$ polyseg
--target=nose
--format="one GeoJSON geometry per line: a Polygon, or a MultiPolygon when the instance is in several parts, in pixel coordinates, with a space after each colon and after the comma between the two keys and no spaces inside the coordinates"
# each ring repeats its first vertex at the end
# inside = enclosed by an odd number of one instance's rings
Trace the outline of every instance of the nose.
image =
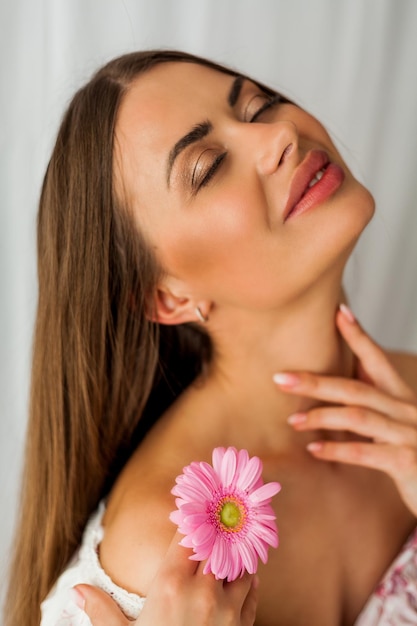
{"type": "Polygon", "coordinates": [[[256,168],[260,176],[267,176],[276,172],[279,168],[283,167],[291,155],[294,156],[298,149],[298,135],[297,128],[293,122],[289,121],[280,121],[269,124],[252,125],[253,130],[258,133],[255,148],[256,168]]]}

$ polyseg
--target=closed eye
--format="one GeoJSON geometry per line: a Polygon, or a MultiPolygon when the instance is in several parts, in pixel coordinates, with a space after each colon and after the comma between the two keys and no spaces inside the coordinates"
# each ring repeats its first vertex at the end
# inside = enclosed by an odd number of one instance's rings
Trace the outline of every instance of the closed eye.
{"type": "Polygon", "coordinates": [[[249,123],[255,122],[260,115],[270,108],[284,101],[285,101],[280,94],[276,94],[273,96],[268,98],[255,112],[255,113],[250,116],[249,123]]]}
{"type": "MultiPolygon", "coordinates": [[[[255,122],[263,113],[274,106],[284,102],[289,102],[279,94],[270,95],[264,94],[259,94],[250,101],[245,111],[244,117],[247,118],[249,116],[248,122],[251,123],[255,122]],[[254,102],[260,98],[263,100],[263,104],[256,109],[254,113],[252,113],[248,110],[254,108],[254,102]]],[[[210,163],[206,169],[197,167],[200,159],[199,158],[193,171],[191,181],[192,193],[195,194],[203,187],[208,184],[216,173],[227,156],[227,152],[223,152],[215,157],[215,159],[210,163]]]]}
{"type": "Polygon", "coordinates": [[[196,175],[196,167],[194,170],[192,177],[192,188],[194,194],[198,192],[203,186],[207,185],[221,165],[227,155],[227,152],[223,152],[216,157],[206,170],[204,170],[200,176],[196,175]]]}

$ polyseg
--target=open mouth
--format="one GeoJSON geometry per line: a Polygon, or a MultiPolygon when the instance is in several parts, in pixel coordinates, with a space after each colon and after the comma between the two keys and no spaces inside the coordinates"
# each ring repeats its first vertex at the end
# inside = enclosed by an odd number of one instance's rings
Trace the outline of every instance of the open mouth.
{"type": "Polygon", "coordinates": [[[327,164],[319,170],[317,172],[309,183],[307,187],[306,191],[311,188],[318,182],[320,181],[323,176],[328,164],[327,164]]]}
{"type": "Polygon", "coordinates": [[[341,167],[336,164],[331,162],[326,152],[322,150],[311,150],[307,155],[295,173],[290,189],[288,200],[284,212],[284,222],[290,217],[303,213],[307,210],[320,204],[333,194],[342,183],[344,178],[344,173],[341,167]]]}

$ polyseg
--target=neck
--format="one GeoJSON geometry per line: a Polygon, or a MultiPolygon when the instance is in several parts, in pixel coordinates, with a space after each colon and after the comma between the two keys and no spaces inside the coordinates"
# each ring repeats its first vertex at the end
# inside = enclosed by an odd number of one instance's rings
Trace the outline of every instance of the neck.
{"type": "Polygon", "coordinates": [[[277,388],[272,379],[273,374],[280,371],[297,371],[301,370],[346,377],[352,377],[354,369],[353,355],[337,331],[335,324],[335,314],[339,304],[346,300],[342,289],[329,286],[328,290],[308,294],[286,309],[262,315],[240,311],[237,316],[235,311],[230,317],[233,323],[223,320],[218,325],[214,318],[212,330],[215,347],[215,355],[208,377],[208,383],[215,395],[226,403],[228,415],[225,426],[235,442],[243,435],[262,446],[269,441],[278,441],[284,446],[305,444],[299,434],[294,434],[287,424],[286,418],[294,412],[305,411],[321,403],[309,398],[287,394],[277,388]]]}

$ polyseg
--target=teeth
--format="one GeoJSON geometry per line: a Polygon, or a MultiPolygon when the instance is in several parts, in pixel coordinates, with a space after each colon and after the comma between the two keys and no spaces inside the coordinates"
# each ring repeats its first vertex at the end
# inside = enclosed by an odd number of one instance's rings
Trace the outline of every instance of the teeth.
{"type": "Polygon", "coordinates": [[[310,188],[316,184],[322,177],[324,173],[324,169],[326,168],[323,168],[317,172],[314,177],[310,182],[308,186],[310,188]]]}

